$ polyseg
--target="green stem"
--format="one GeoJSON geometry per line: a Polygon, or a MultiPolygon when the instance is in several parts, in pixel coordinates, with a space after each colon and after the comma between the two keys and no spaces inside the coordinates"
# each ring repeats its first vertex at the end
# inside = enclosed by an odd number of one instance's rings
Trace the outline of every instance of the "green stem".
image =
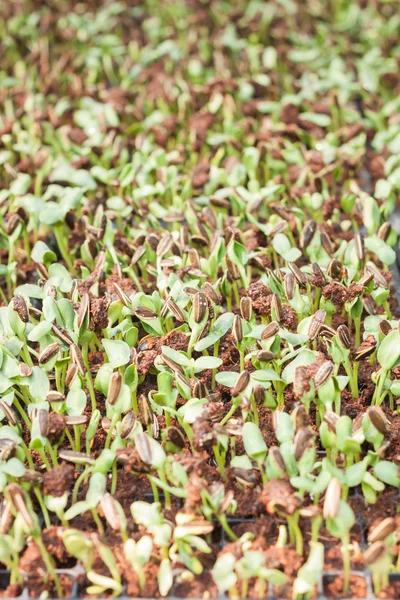
{"type": "Polygon", "coordinates": [[[105,443],[105,447],[107,450],[110,446],[111,441],[112,437],[112,433],[120,417],[119,413],[114,413],[112,417],[112,418],[109,430],[107,434],[106,440],[105,443]]]}
{"type": "Polygon", "coordinates": [[[60,253],[68,268],[72,275],[76,275],[73,267],[73,263],[69,255],[67,245],[65,241],[65,234],[63,230],[63,225],[56,225],[53,229],[54,233],[60,253]]]}
{"type": "Polygon", "coordinates": [[[34,487],[34,493],[37,499],[43,514],[43,516],[46,528],[50,528],[51,526],[51,522],[49,514],[46,506],[44,502],[43,497],[40,491],[37,487],[34,487]]]}
{"type": "Polygon", "coordinates": [[[34,540],[40,551],[43,560],[46,566],[48,572],[51,576],[54,582],[56,589],[58,598],[62,598],[62,590],[59,579],[55,571],[52,559],[43,543],[43,542],[40,536],[35,536],[34,540]]]}
{"type": "Polygon", "coordinates": [[[97,509],[92,508],[90,512],[91,512],[93,519],[95,522],[100,535],[103,535],[104,533],[104,528],[100,518],[96,510],[97,509]]]}
{"type": "Polygon", "coordinates": [[[350,567],[351,569],[350,556],[349,545],[350,541],[349,534],[347,533],[342,537],[343,553],[343,566],[344,570],[343,589],[344,594],[348,593],[350,582],[350,567]]]}
{"type": "Polygon", "coordinates": [[[72,504],[75,504],[77,501],[79,489],[82,482],[89,474],[88,468],[86,467],[83,472],[79,475],[75,483],[72,496],[72,504]]]}
{"type": "Polygon", "coordinates": [[[239,405],[239,402],[233,402],[232,405],[231,409],[229,411],[221,421],[220,424],[223,425],[231,418],[237,409],[239,405]]]}
{"type": "Polygon", "coordinates": [[[217,515],[217,517],[222,527],[228,536],[231,540],[235,541],[238,539],[235,533],[233,532],[228,523],[225,515],[223,514],[221,515],[217,515]]]}

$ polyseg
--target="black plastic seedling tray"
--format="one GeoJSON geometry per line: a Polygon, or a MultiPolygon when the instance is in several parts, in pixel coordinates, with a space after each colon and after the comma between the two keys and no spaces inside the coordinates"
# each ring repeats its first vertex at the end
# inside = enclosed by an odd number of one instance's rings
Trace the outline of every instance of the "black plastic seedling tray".
{"type": "MultiPolygon", "coordinates": [[[[327,569],[322,571],[313,600],[332,600],[332,596],[327,596],[324,592],[326,585],[336,577],[341,575],[343,571],[336,569],[327,569]]],[[[78,577],[86,572],[78,563],[73,568],[67,569],[57,569],[56,573],[66,575],[73,579],[73,585],[71,594],[65,600],[78,600],[84,597],[89,598],[92,596],[87,596],[79,595],[78,582],[78,577]]],[[[352,570],[350,575],[364,578],[366,585],[366,595],[361,598],[352,596],[350,600],[381,600],[374,594],[372,580],[372,572],[367,568],[363,570],[352,570]]],[[[357,515],[355,527],[357,528],[360,536],[359,542],[361,551],[365,551],[368,545],[366,538],[367,527],[362,516],[357,515]]],[[[255,519],[231,517],[227,519],[229,525],[235,529],[238,525],[256,521],[255,519]]],[[[8,570],[0,570],[0,589],[4,588],[8,585],[10,574],[8,570]]],[[[215,540],[221,548],[230,542],[222,528],[217,532],[219,539],[215,540]]],[[[274,592],[273,585],[269,584],[265,600],[287,600],[284,596],[275,597],[274,592]]],[[[27,600],[33,596],[29,596],[28,588],[26,586],[20,595],[14,600],[27,600]]],[[[172,592],[165,600],[181,600],[182,596],[175,595],[176,584],[173,584],[172,592]]],[[[389,577],[389,583],[400,582],[400,572],[394,572],[389,577]]],[[[117,597],[121,600],[140,600],[132,596],[123,595],[117,597]]],[[[150,502],[154,499],[151,494],[145,494],[145,500],[150,502]]],[[[216,600],[228,600],[228,596],[226,595],[219,595],[216,600]]],[[[179,575],[183,570],[175,569],[174,576],[179,575]]],[[[346,597],[339,595],[333,600],[340,600],[346,597]]],[[[400,490],[398,493],[398,503],[400,506],[400,490]]],[[[354,496],[362,496],[356,490],[354,496]]],[[[101,600],[106,600],[106,598],[97,597],[101,600]]],[[[54,598],[50,598],[46,600],[57,600],[54,598]]],[[[190,600],[205,600],[200,598],[190,600]]],[[[156,599],[150,598],[147,600],[154,600],[156,599]]]]}
{"type": "MultiPolygon", "coordinates": [[[[317,593],[313,600],[332,600],[332,596],[328,597],[324,592],[326,584],[337,576],[342,575],[342,570],[322,570],[317,587],[317,593]]],[[[84,573],[83,568],[77,564],[75,567],[68,569],[56,569],[59,575],[63,574],[71,577],[74,581],[71,594],[65,600],[77,600],[83,597],[79,595],[78,584],[78,577],[84,573]]],[[[372,582],[372,575],[369,569],[351,571],[351,576],[356,576],[364,578],[366,583],[366,595],[362,598],[351,597],[351,600],[380,600],[374,593],[372,582]]],[[[393,277],[393,285],[396,290],[397,299],[400,305],[400,244],[398,244],[396,250],[397,259],[396,264],[392,265],[391,270],[393,277]]],[[[360,548],[363,552],[367,547],[367,543],[365,535],[366,527],[361,516],[357,516],[357,522],[360,532],[360,548]]],[[[6,570],[0,570],[0,590],[5,588],[8,584],[10,576],[10,572],[6,570]]],[[[400,211],[396,211],[389,220],[400,236],[400,211]]],[[[254,519],[236,518],[228,518],[228,522],[230,526],[236,526],[242,523],[247,523],[254,519]]],[[[274,593],[272,584],[269,584],[267,594],[264,600],[278,600],[274,593]]],[[[21,595],[11,600],[28,600],[29,596],[28,588],[24,587],[21,595]]],[[[389,583],[400,582],[400,572],[392,573],[389,577],[389,583]]],[[[221,548],[230,541],[226,539],[225,533],[221,528],[221,535],[220,542],[221,548]]],[[[174,594],[175,583],[171,593],[166,600],[181,600],[181,598],[174,594]]],[[[136,600],[133,596],[120,595],[119,600],[136,600]]],[[[154,499],[151,494],[145,494],[145,498],[137,498],[150,502],[154,499]]],[[[228,600],[228,595],[219,595],[216,600],[228,600]]],[[[337,596],[334,600],[341,600],[345,596],[337,596]]],[[[173,575],[178,575],[181,571],[177,569],[173,575]]],[[[99,600],[106,600],[106,598],[99,598],[99,600]]],[[[399,506],[400,504],[400,491],[399,493],[399,506]]],[[[204,600],[194,598],[193,600],[204,600]]],[[[49,598],[48,600],[57,600],[49,598]]],[[[150,598],[147,600],[156,600],[150,598]]]]}
{"type": "MultiPolygon", "coordinates": [[[[317,585],[317,594],[313,600],[332,600],[332,596],[328,598],[324,592],[325,586],[329,581],[342,574],[342,570],[323,570],[317,585]]],[[[79,595],[78,584],[78,577],[84,573],[84,569],[77,564],[75,567],[68,569],[57,569],[57,573],[69,576],[74,580],[72,592],[67,598],[67,600],[77,600],[83,597],[79,595]]],[[[366,595],[362,598],[351,597],[351,600],[380,600],[374,593],[372,582],[372,575],[369,569],[351,571],[351,576],[356,576],[364,578],[366,583],[366,595]]],[[[398,302],[400,306],[400,243],[397,244],[396,251],[397,260],[395,264],[391,266],[393,287],[395,288],[398,302]]],[[[360,532],[360,549],[364,551],[367,547],[367,542],[365,536],[366,527],[361,516],[357,516],[357,522],[360,532]]],[[[10,572],[6,570],[0,570],[0,590],[5,588],[8,584],[10,576],[10,572]]],[[[390,218],[392,225],[400,236],[400,211],[396,211],[390,218]]],[[[236,526],[242,523],[247,523],[254,519],[228,518],[228,522],[230,526],[236,526]]],[[[267,594],[264,600],[278,600],[274,593],[272,584],[269,584],[267,594]]],[[[29,596],[28,588],[25,586],[20,596],[9,600],[28,600],[29,596]]],[[[400,582],[400,572],[392,573],[389,577],[389,583],[400,582]]],[[[225,532],[221,528],[221,538],[219,542],[222,548],[230,540],[226,540],[225,532]]],[[[171,593],[166,600],[177,600],[181,598],[174,594],[175,583],[171,593]]],[[[120,595],[119,600],[136,600],[133,596],[120,595]]],[[[152,494],[145,494],[145,498],[137,498],[137,500],[143,499],[149,502],[153,500],[152,494]]],[[[219,595],[216,600],[228,600],[228,595],[219,595]]],[[[337,596],[334,600],[341,600],[345,596],[337,596]]],[[[182,571],[176,570],[174,575],[178,574],[182,571]]],[[[204,600],[199,598],[190,600],[204,600]]],[[[399,506],[400,504],[400,491],[399,493],[399,506]]],[[[102,598],[98,600],[106,600],[106,598],[102,598]]],[[[57,600],[50,598],[46,600],[57,600]]],[[[147,600],[156,600],[150,598],[147,600]]]]}

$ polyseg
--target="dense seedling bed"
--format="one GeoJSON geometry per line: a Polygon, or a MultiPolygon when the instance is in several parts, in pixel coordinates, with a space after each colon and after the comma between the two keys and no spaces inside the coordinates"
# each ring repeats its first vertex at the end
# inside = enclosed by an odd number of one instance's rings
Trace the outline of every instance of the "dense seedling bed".
{"type": "Polygon", "coordinates": [[[14,0],[0,6],[0,597],[62,598],[293,598],[400,598],[400,326],[394,273],[397,235],[391,224],[400,190],[400,15],[397,1],[137,0],[14,0]]]}

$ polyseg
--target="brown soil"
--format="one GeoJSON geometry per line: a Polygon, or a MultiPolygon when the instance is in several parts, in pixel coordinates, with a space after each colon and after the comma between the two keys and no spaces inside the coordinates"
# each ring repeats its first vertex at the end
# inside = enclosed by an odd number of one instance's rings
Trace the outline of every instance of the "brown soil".
{"type": "Polygon", "coordinates": [[[64,463],[59,466],[52,469],[44,473],[43,478],[43,495],[51,495],[55,497],[61,496],[66,492],[71,491],[75,478],[75,470],[72,464],[64,463]]]}
{"type": "Polygon", "coordinates": [[[197,598],[207,600],[217,598],[219,594],[215,584],[210,573],[204,572],[191,581],[179,580],[174,589],[174,595],[179,598],[197,598]]]}
{"type": "Polygon", "coordinates": [[[343,574],[335,577],[332,581],[327,576],[324,586],[324,592],[328,598],[332,598],[336,599],[343,598],[365,598],[367,594],[367,590],[366,581],[363,577],[355,575],[350,575],[350,587],[348,593],[343,593],[343,574]]]}

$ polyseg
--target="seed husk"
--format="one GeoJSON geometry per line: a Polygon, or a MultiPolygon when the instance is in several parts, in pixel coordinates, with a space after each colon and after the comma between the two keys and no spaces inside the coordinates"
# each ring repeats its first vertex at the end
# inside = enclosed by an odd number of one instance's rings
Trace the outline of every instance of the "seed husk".
{"type": "Polygon", "coordinates": [[[88,293],[84,293],[81,299],[80,306],[79,304],[78,314],[77,325],[79,330],[80,330],[85,320],[89,315],[90,311],[90,300],[89,295],[88,293]]]}
{"type": "Polygon", "coordinates": [[[370,263],[366,265],[366,269],[373,277],[374,281],[377,286],[382,287],[385,289],[389,288],[388,287],[388,283],[385,278],[381,273],[375,266],[370,263]]]}
{"type": "Polygon", "coordinates": [[[231,395],[234,396],[232,397],[237,396],[244,391],[249,383],[250,379],[250,374],[247,370],[243,370],[239,375],[237,380],[231,391],[231,395]]]}
{"type": "Polygon", "coordinates": [[[37,418],[38,419],[40,435],[44,437],[47,437],[49,428],[49,414],[47,410],[43,409],[39,409],[38,411],[37,418]]]}
{"type": "Polygon", "coordinates": [[[308,335],[310,340],[314,340],[319,334],[321,330],[322,325],[324,325],[326,317],[326,311],[322,309],[318,309],[311,318],[308,329],[308,335]]]}
{"type": "Polygon", "coordinates": [[[227,198],[223,198],[218,196],[210,196],[210,204],[218,208],[222,208],[228,210],[231,206],[230,202],[227,198]]]}
{"type": "Polygon", "coordinates": [[[141,424],[145,426],[152,424],[153,418],[153,412],[148,398],[145,394],[141,394],[138,399],[139,417],[138,417],[141,424]]]}
{"type": "Polygon", "coordinates": [[[120,434],[122,439],[125,440],[129,438],[133,432],[136,427],[138,423],[136,415],[132,412],[128,412],[123,418],[121,422],[121,430],[120,434]]]}
{"type": "Polygon", "coordinates": [[[381,560],[385,557],[387,552],[385,544],[381,541],[375,541],[364,553],[364,561],[366,565],[373,565],[381,560]]]}
{"type": "Polygon", "coordinates": [[[29,306],[29,312],[30,316],[35,317],[33,318],[38,319],[40,320],[42,313],[43,312],[36,308],[35,307],[29,306]]]}
{"type": "Polygon", "coordinates": [[[171,249],[174,241],[172,234],[168,233],[167,234],[163,236],[161,240],[159,242],[156,249],[156,255],[160,258],[161,258],[167,254],[171,249]]]}
{"type": "Polygon", "coordinates": [[[71,362],[68,367],[67,370],[65,378],[65,387],[70,388],[77,375],[79,370],[77,364],[71,362]]]}
{"type": "Polygon", "coordinates": [[[193,287],[189,286],[185,286],[183,289],[184,293],[189,296],[193,296],[197,294],[199,291],[199,290],[193,287]]]}
{"type": "Polygon", "coordinates": [[[216,230],[218,225],[217,218],[215,213],[210,206],[207,206],[203,208],[202,213],[204,219],[206,223],[212,230],[216,230]]]}
{"type": "Polygon", "coordinates": [[[146,252],[146,248],[142,245],[137,248],[132,256],[130,264],[132,265],[130,266],[135,266],[146,252]]]}
{"type": "Polygon", "coordinates": [[[309,429],[307,427],[303,427],[298,430],[295,436],[294,441],[294,456],[296,461],[299,461],[305,452],[310,446],[310,442],[314,436],[313,432],[309,429]]]}
{"type": "Polygon", "coordinates": [[[146,465],[151,465],[153,456],[149,439],[149,436],[145,433],[138,433],[135,438],[135,445],[140,458],[146,465]]]}
{"type": "Polygon", "coordinates": [[[234,317],[232,327],[232,335],[238,345],[243,339],[243,329],[241,316],[236,314],[234,317]]]}
{"type": "Polygon", "coordinates": [[[198,399],[204,398],[207,396],[208,392],[206,385],[202,382],[198,380],[196,380],[194,384],[192,389],[192,393],[194,398],[200,398],[198,399]]]}
{"type": "Polygon", "coordinates": [[[286,473],[286,466],[281,453],[278,447],[276,446],[271,446],[268,452],[268,454],[271,459],[276,465],[279,469],[286,473]]]}
{"type": "Polygon", "coordinates": [[[303,250],[307,248],[311,242],[313,238],[317,228],[317,224],[314,220],[310,220],[305,223],[301,232],[300,239],[300,246],[303,250]]]}
{"type": "Polygon", "coordinates": [[[202,339],[208,335],[210,331],[211,327],[211,322],[209,321],[207,321],[205,325],[200,332],[198,338],[199,340],[202,339]]]}
{"type": "Polygon", "coordinates": [[[274,359],[275,355],[274,353],[268,350],[266,350],[262,349],[257,352],[256,356],[257,360],[258,360],[262,362],[269,362],[274,359]]]}
{"type": "Polygon", "coordinates": [[[366,341],[364,341],[355,349],[353,355],[355,360],[358,361],[362,359],[362,358],[366,358],[368,357],[375,351],[376,347],[376,341],[375,343],[371,343],[366,341]]]}
{"type": "Polygon", "coordinates": [[[217,305],[220,305],[220,298],[218,294],[214,288],[210,283],[206,282],[204,282],[201,289],[210,301],[217,305]]]}
{"type": "Polygon", "coordinates": [[[388,517],[384,519],[370,531],[368,536],[368,540],[371,544],[380,541],[382,541],[397,529],[395,519],[391,517],[388,517]]]}
{"type": "Polygon", "coordinates": [[[326,280],[325,276],[323,272],[317,263],[312,263],[311,267],[314,277],[319,283],[322,287],[326,284],[326,280]]]}
{"type": "Polygon", "coordinates": [[[329,361],[327,361],[321,365],[314,377],[315,389],[317,389],[327,382],[329,378],[330,378],[334,371],[334,364],[329,361]]]}
{"type": "Polygon", "coordinates": [[[331,340],[336,334],[336,330],[332,327],[329,326],[325,324],[322,324],[319,333],[319,335],[326,339],[331,340]]]}
{"type": "Polygon", "coordinates": [[[15,453],[17,446],[16,442],[14,440],[7,438],[0,438],[0,460],[6,461],[10,458],[15,455],[15,453]]]}
{"type": "Polygon", "coordinates": [[[87,423],[89,419],[87,415],[68,415],[70,416],[65,416],[65,424],[69,426],[76,426],[83,425],[87,423]]]}
{"type": "Polygon", "coordinates": [[[30,483],[32,483],[36,485],[38,484],[42,484],[43,480],[43,476],[42,474],[30,469],[26,469],[25,473],[24,474],[20,479],[20,481],[30,483]]]}
{"type": "Polygon", "coordinates": [[[364,261],[365,257],[365,251],[364,240],[362,234],[358,232],[355,236],[354,240],[355,242],[356,255],[359,261],[364,261]]]}
{"type": "Polygon", "coordinates": [[[241,298],[240,305],[240,310],[242,318],[246,321],[250,321],[252,316],[252,302],[250,297],[246,296],[245,296],[241,298]]]}
{"type": "Polygon", "coordinates": [[[156,415],[154,413],[152,423],[150,427],[150,431],[153,438],[155,439],[159,438],[160,430],[160,428],[158,420],[156,415]]]}
{"type": "Polygon", "coordinates": [[[87,370],[83,358],[82,354],[79,348],[76,344],[71,344],[70,349],[70,357],[72,362],[77,365],[77,367],[79,371],[82,376],[85,376],[87,370]]]}
{"type": "Polygon", "coordinates": [[[208,304],[206,295],[202,292],[198,292],[192,297],[193,314],[193,318],[196,323],[201,323],[205,318],[208,311],[208,304]]]}
{"type": "Polygon", "coordinates": [[[60,345],[58,342],[54,342],[45,348],[41,354],[39,356],[38,360],[39,364],[44,364],[48,362],[57,355],[60,349],[60,345]]]}
{"type": "Polygon", "coordinates": [[[390,422],[381,408],[377,406],[370,406],[367,411],[367,413],[371,422],[374,426],[381,434],[385,435],[389,432],[390,426],[390,422]]]}
{"type": "Polygon", "coordinates": [[[120,371],[115,371],[111,374],[110,378],[108,390],[107,399],[108,402],[112,407],[117,401],[122,388],[123,379],[122,375],[120,371]]]}
{"type": "Polygon", "coordinates": [[[165,355],[161,354],[162,361],[170,368],[175,372],[179,372],[183,375],[184,372],[181,366],[179,365],[174,361],[165,355]]]}
{"type": "Polygon", "coordinates": [[[321,238],[321,244],[324,249],[329,256],[331,256],[334,252],[334,245],[330,238],[325,232],[321,232],[320,236],[321,238]]]}
{"type": "Polygon", "coordinates": [[[186,443],[185,438],[181,430],[176,427],[172,426],[170,426],[165,430],[166,440],[172,443],[179,448],[184,448],[186,443]]]}
{"type": "Polygon", "coordinates": [[[254,399],[256,404],[261,406],[264,402],[265,398],[265,390],[263,386],[261,385],[255,385],[252,391],[254,399]]]}
{"type": "Polygon", "coordinates": [[[26,323],[29,322],[29,309],[28,304],[24,297],[20,296],[15,296],[12,301],[12,305],[13,309],[18,315],[22,322],[26,323]]]}
{"type": "Polygon", "coordinates": [[[100,505],[103,512],[105,518],[109,526],[115,531],[120,531],[121,527],[121,515],[118,506],[117,502],[110,493],[106,492],[100,499],[100,505]]]}
{"type": "Polygon", "coordinates": [[[276,321],[279,323],[281,320],[281,303],[280,299],[278,295],[274,293],[272,296],[271,303],[271,316],[275,315],[276,321]]]}
{"type": "MultiPolygon", "coordinates": [[[[102,429],[107,433],[108,433],[111,427],[111,419],[110,419],[107,417],[103,417],[100,422],[101,426],[102,429]]],[[[114,435],[115,431],[115,429],[113,433],[114,435]]]]}
{"type": "Polygon", "coordinates": [[[379,322],[378,327],[381,333],[385,336],[392,330],[392,327],[390,323],[385,319],[383,319],[379,322]]]}
{"type": "Polygon", "coordinates": [[[33,370],[32,366],[29,365],[25,363],[20,363],[19,366],[19,373],[21,377],[28,377],[32,375],[33,370]]]}
{"type": "Polygon", "coordinates": [[[49,285],[46,290],[46,297],[50,297],[57,298],[57,288],[53,285],[49,285]]]}
{"type": "Polygon", "coordinates": [[[362,433],[362,424],[365,413],[361,411],[356,417],[353,421],[352,430],[352,436],[354,437],[358,435],[360,433],[362,433]]]}
{"type": "Polygon", "coordinates": [[[19,421],[19,417],[17,412],[13,407],[8,405],[4,400],[0,400],[0,408],[4,413],[7,420],[11,425],[18,425],[19,421]]]}
{"type": "Polygon", "coordinates": [[[319,506],[314,505],[310,505],[299,509],[299,513],[302,518],[308,519],[312,519],[319,515],[321,511],[319,506]]]}
{"type": "Polygon", "coordinates": [[[6,486],[5,490],[5,494],[11,503],[17,513],[20,513],[28,528],[31,529],[34,527],[34,522],[27,505],[26,500],[25,492],[19,484],[15,483],[11,483],[6,486]]]}
{"type": "Polygon", "coordinates": [[[131,303],[129,297],[122,289],[117,283],[113,282],[113,287],[116,294],[119,300],[125,307],[129,307],[131,303]]]}
{"type": "Polygon", "coordinates": [[[92,456],[81,452],[77,452],[70,450],[59,450],[58,454],[60,459],[80,465],[90,465],[94,464],[95,460],[92,456]]]}
{"type": "Polygon", "coordinates": [[[55,336],[68,346],[70,346],[74,343],[73,340],[68,333],[67,330],[55,324],[52,325],[52,330],[55,336]]]}
{"type": "Polygon", "coordinates": [[[294,296],[295,286],[295,278],[293,274],[294,273],[289,272],[285,274],[285,275],[283,283],[286,297],[288,300],[292,300],[294,296]]]}
{"type": "Polygon", "coordinates": [[[335,412],[331,411],[326,411],[323,418],[324,422],[326,422],[328,426],[331,431],[336,432],[336,427],[339,417],[335,412]]]}
{"type": "Polygon", "coordinates": [[[41,264],[42,263],[37,263],[36,266],[37,270],[42,277],[43,284],[44,285],[40,287],[44,287],[45,283],[49,278],[48,270],[46,269],[45,265],[41,264]]]}
{"type": "Polygon", "coordinates": [[[369,295],[365,295],[361,298],[364,308],[369,315],[373,316],[377,314],[377,306],[375,302],[371,296],[369,295]]]}
{"type": "Polygon", "coordinates": [[[97,254],[95,262],[95,271],[102,271],[106,261],[106,253],[102,250],[97,254]]]}
{"type": "Polygon", "coordinates": [[[198,269],[202,268],[200,266],[200,259],[199,254],[197,250],[193,248],[189,248],[188,253],[189,264],[193,267],[198,269]]]}
{"type": "Polygon", "coordinates": [[[373,277],[371,273],[366,273],[359,279],[358,283],[364,287],[366,287],[373,281],[373,277]]]}
{"type": "Polygon", "coordinates": [[[201,247],[207,247],[209,243],[207,237],[202,235],[196,234],[197,235],[192,235],[190,238],[190,242],[201,247]]]}
{"type": "Polygon", "coordinates": [[[243,426],[244,424],[242,419],[236,419],[232,418],[227,421],[227,422],[224,427],[225,431],[232,435],[236,437],[241,437],[242,435],[243,426]]]}
{"type": "Polygon", "coordinates": [[[157,318],[157,313],[153,310],[144,306],[138,306],[133,309],[134,314],[140,319],[143,320],[152,320],[157,318]]]}
{"type": "Polygon", "coordinates": [[[231,261],[228,256],[225,256],[226,266],[227,266],[227,270],[233,281],[234,280],[239,280],[241,276],[240,273],[239,269],[236,264],[231,261]]]}
{"type": "Polygon", "coordinates": [[[306,276],[296,264],[292,262],[288,262],[288,266],[296,281],[300,286],[302,286],[306,285],[307,281],[307,277],[306,276]]]}
{"type": "Polygon", "coordinates": [[[309,388],[309,384],[310,378],[309,374],[308,367],[300,365],[295,368],[293,382],[293,391],[296,398],[301,398],[309,388]]]}
{"type": "Polygon", "coordinates": [[[11,529],[14,521],[14,517],[12,513],[10,503],[3,501],[1,506],[0,513],[0,536],[7,535],[11,529]]]}
{"type": "Polygon", "coordinates": [[[336,259],[333,258],[329,263],[326,269],[326,274],[333,279],[340,279],[342,278],[343,270],[343,266],[341,262],[336,259]]]}
{"type": "Polygon", "coordinates": [[[298,404],[291,413],[291,418],[294,424],[295,429],[296,433],[299,429],[306,427],[308,418],[307,412],[303,404],[298,404]]]}
{"type": "Polygon", "coordinates": [[[17,227],[21,222],[22,224],[22,220],[20,217],[17,213],[13,213],[8,219],[6,229],[7,235],[10,236],[14,233],[17,227]]]}
{"type": "Polygon", "coordinates": [[[65,394],[56,390],[51,390],[47,393],[46,398],[48,402],[53,403],[64,402],[65,400],[65,394]]]}
{"type": "Polygon", "coordinates": [[[104,239],[103,238],[105,234],[108,220],[106,215],[104,213],[101,219],[100,224],[98,228],[96,237],[97,237],[98,240],[104,239]]]}
{"type": "Polygon", "coordinates": [[[392,227],[390,223],[388,222],[384,222],[379,228],[377,233],[377,237],[384,241],[386,241],[388,238],[391,232],[392,227]]]}
{"type": "Polygon", "coordinates": [[[323,509],[323,515],[324,519],[335,519],[337,515],[339,510],[339,506],[341,498],[341,491],[342,493],[341,485],[338,479],[332,478],[330,481],[326,490],[323,509]]]}
{"type": "Polygon", "coordinates": [[[167,307],[169,311],[173,314],[177,321],[184,323],[186,319],[184,314],[181,308],[170,298],[167,302],[167,307]]]}
{"type": "Polygon", "coordinates": [[[341,344],[344,348],[349,349],[351,348],[351,339],[350,332],[347,326],[343,324],[338,327],[337,331],[337,335],[339,340],[341,344]]]}
{"type": "Polygon", "coordinates": [[[152,232],[145,238],[146,243],[148,244],[151,249],[155,251],[160,241],[160,239],[159,234],[154,234],[156,233],[152,232]]]}
{"type": "Polygon", "coordinates": [[[261,335],[261,339],[264,340],[268,339],[274,336],[278,333],[280,328],[279,323],[275,321],[271,321],[265,328],[262,333],[261,335]]]}

